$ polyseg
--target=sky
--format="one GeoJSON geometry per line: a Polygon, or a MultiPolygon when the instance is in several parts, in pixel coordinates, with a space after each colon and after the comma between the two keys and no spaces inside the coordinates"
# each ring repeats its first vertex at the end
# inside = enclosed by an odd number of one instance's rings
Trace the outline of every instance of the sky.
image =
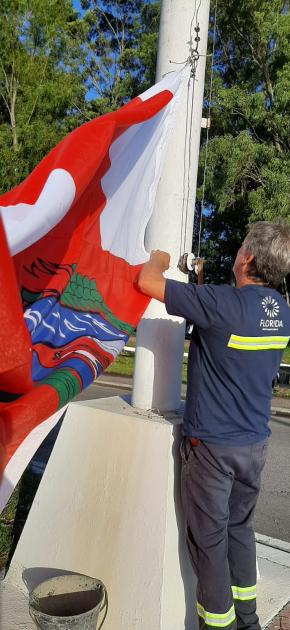
{"type": "MultiPolygon", "coordinates": [[[[76,10],[81,11],[81,5],[80,0],[72,0],[72,2],[73,6],[76,10]]],[[[155,0],[148,0],[148,2],[149,4],[155,0]]]]}
{"type": "Polygon", "coordinates": [[[80,0],[73,0],[72,5],[73,3],[73,6],[76,10],[81,11],[81,7],[80,0]]]}

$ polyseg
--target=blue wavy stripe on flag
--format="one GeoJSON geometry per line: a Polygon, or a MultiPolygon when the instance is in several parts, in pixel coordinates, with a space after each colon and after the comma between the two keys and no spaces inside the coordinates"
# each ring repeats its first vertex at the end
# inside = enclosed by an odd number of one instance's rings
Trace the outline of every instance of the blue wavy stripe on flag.
{"type": "MultiPolygon", "coordinates": [[[[61,305],[55,298],[43,298],[35,303],[33,307],[27,308],[24,314],[24,318],[32,339],[32,344],[45,343],[54,347],[60,347],[67,343],[81,337],[88,336],[95,338],[104,343],[102,346],[106,351],[105,342],[113,342],[119,352],[128,338],[126,334],[121,332],[109,323],[101,316],[95,313],[86,313],[74,310],[61,305]]],[[[111,352],[110,345],[107,352],[111,352]]]]}

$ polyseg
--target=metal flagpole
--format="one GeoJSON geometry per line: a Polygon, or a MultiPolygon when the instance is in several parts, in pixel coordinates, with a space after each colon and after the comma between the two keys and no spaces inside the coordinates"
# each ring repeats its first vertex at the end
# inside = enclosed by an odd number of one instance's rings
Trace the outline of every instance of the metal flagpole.
{"type": "MultiPolygon", "coordinates": [[[[176,268],[181,254],[191,251],[201,126],[207,46],[210,0],[162,0],[156,80],[160,80],[164,75],[177,69],[190,57],[194,76],[184,90],[183,97],[178,109],[175,128],[172,133],[164,167],[158,190],[155,209],[146,232],[145,244],[148,252],[157,248],[171,253],[171,267],[166,275],[171,278],[186,281],[186,277],[176,268]]],[[[163,304],[152,300],[138,327],[136,346],[132,406],[144,409],[174,410],[180,406],[180,394],[185,324],[179,319],[168,316],[163,304]]]]}

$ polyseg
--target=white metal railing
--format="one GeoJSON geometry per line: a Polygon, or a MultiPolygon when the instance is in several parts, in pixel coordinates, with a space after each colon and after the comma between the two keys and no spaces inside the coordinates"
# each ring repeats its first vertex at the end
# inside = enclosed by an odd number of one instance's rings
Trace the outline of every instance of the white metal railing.
{"type": "MultiPolygon", "coordinates": [[[[123,351],[127,352],[132,353],[134,354],[135,352],[135,347],[125,346],[124,345],[123,351]]],[[[188,353],[185,353],[182,355],[186,358],[188,358],[188,353]]]]}
{"type": "MultiPolygon", "coordinates": [[[[124,346],[123,351],[130,353],[135,354],[135,347],[129,346],[124,346]]],[[[280,363],[280,368],[286,368],[290,369],[290,364],[288,364],[282,363],[281,365],[280,363]]],[[[188,358],[188,353],[186,352],[184,352],[183,356],[184,358],[188,358]]]]}

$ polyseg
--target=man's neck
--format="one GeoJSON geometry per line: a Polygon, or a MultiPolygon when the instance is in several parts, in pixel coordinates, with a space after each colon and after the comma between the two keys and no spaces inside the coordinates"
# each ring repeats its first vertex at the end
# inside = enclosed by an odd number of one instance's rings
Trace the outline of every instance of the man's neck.
{"type": "Polygon", "coordinates": [[[250,285],[264,286],[264,284],[262,281],[258,282],[259,281],[255,281],[251,278],[247,277],[242,277],[237,279],[236,280],[236,286],[237,288],[241,288],[245,286],[250,285]]]}

